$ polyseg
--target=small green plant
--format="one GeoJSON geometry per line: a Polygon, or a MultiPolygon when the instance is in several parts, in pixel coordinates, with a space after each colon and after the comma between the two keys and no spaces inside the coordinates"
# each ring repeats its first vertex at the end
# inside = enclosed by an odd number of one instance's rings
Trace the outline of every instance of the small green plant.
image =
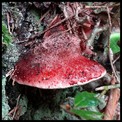
{"type": "Polygon", "coordinates": [[[100,104],[100,102],[98,98],[97,98],[95,93],[90,93],[86,91],[82,92],[78,92],[75,97],[74,100],[74,105],[72,109],[69,111],[71,112],[85,120],[101,120],[103,116],[103,114],[98,111],[94,109],[91,108],[96,107],[100,104]]]}
{"type": "Polygon", "coordinates": [[[118,41],[120,41],[120,33],[112,33],[110,36],[110,47],[112,50],[114,54],[120,52],[120,48],[117,44],[118,41]]]}
{"type": "Polygon", "coordinates": [[[2,21],[2,43],[6,45],[7,47],[10,43],[11,45],[12,40],[12,36],[9,34],[8,29],[5,23],[2,21]]]}

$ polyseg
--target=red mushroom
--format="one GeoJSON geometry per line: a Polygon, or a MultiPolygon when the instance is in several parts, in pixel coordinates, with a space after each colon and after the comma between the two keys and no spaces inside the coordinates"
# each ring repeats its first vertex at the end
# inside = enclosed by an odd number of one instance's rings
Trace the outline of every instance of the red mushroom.
{"type": "Polygon", "coordinates": [[[90,82],[98,79],[104,76],[106,72],[105,68],[97,62],[90,60],[85,57],[81,55],[80,43],[81,41],[79,38],[72,35],[73,34],[65,33],[54,33],[48,37],[44,39],[42,43],[41,43],[33,49],[32,49],[28,52],[22,57],[20,59],[15,65],[14,74],[12,75],[12,79],[17,82],[17,83],[31,86],[46,89],[56,89],[65,88],[86,84],[90,82]]]}
{"type": "Polygon", "coordinates": [[[53,37],[54,35],[49,37],[44,40],[44,42],[39,45],[34,49],[32,49],[20,59],[17,63],[15,67],[14,76],[13,74],[12,79],[21,84],[23,84],[45,89],[50,88],[50,89],[59,88],[65,88],[78,85],[82,85],[98,79],[105,75],[106,71],[99,63],[90,60],[81,55],[80,48],[80,39],[77,38],[67,33],[66,34],[58,35],[58,34],[53,37]]]}

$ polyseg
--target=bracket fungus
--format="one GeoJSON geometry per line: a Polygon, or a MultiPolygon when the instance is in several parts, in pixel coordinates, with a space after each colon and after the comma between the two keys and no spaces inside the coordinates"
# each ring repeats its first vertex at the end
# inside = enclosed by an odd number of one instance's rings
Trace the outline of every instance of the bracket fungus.
{"type": "Polygon", "coordinates": [[[88,59],[85,57],[81,55],[80,48],[80,39],[77,38],[67,33],[62,35],[58,34],[53,37],[53,36],[46,38],[43,43],[39,44],[37,48],[32,49],[27,53],[16,63],[14,73],[12,77],[12,79],[21,84],[23,84],[40,88],[48,89],[65,88],[78,85],[82,85],[98,79],[102,77],[106,72],[106,71],[103,66],[96,62],[88,59]]]}
{"type": "Polygon", "coordinates": [[[81,51],[80,44],[81,40],[77,37],[72,34],[68,33],[69,32],[62,33],[55,31],[55,33],[51,34],[52,35],[48,34],[49,36],[44,38],[42,42],[43,43],[38,44],[35,48],[31,49],[19,59],[20,60],[16,63],[15,68],[12,77],[13,80],[20,84],[36,87],[44,89],[58,89],[81,85],[86,84],[92,81],[99,79],[105,75],[106,71],[104,67],[98,63],[85,57],[81,55],[81,51]]]}

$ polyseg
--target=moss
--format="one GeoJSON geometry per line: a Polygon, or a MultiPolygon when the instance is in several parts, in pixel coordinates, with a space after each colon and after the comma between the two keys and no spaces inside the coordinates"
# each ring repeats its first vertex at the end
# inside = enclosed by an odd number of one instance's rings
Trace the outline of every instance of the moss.
{"type": "Polygon", "coordinates": [[[12,36],[9,34],[8,29],[5,23],[2,21],[2,43],[8,46],[10,43],[11,45],[12,40],[12,36]]]}
{"type": "Polygon", "coordinates": [[[33,88],[29,89],[32,91],[25,91],[29,93],[29,97],[27,94],[28,102],[29,100],[28,107],[28,108],[25,114],[19,119],[23,120],[27,119],[25,120],[77,120],[77,117],[71,115],[63,110],[60,106],[60,104],[64,103],[64,102],[69,95],[72,96],[74,90],[74,92],[76,92],[78,88],[77,86],[76,88],[62,89],[54,90],[50,90],[40,89],[38,93],[38,90],[36,91],[35,92],[33,88]],[[72,90],[72,95],[71,93],[72,90]],[[39,93],[41,94],[36,94],[39,93]],[[35,98],[37,99],[32,99],[35,98]],[[33,96],[30,96],[31,95],[33,96]]]}
{"type": "Polygon", "coordinates": [[[9,105],[8,104],[8,98],[7,98],[5,90],[6,80],[5,76],[3,76],[2,79],[2,120],[12,120],[12,119],[8,114],[8,113],[10,109],[9,105]]]}

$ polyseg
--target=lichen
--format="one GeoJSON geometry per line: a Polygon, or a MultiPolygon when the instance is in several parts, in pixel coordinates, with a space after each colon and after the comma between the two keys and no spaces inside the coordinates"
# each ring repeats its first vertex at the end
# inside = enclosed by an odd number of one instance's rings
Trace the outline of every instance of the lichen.
{"type": "Polygon", "coordinates": [[[10,109],[9,105],[8,104],[8,99],[6,95],[5,88],[6,82],[6,78],[4,75],[2,78],[2,120],[12,120],[12,119],[8,114],[8,113],[10,109]]]}

